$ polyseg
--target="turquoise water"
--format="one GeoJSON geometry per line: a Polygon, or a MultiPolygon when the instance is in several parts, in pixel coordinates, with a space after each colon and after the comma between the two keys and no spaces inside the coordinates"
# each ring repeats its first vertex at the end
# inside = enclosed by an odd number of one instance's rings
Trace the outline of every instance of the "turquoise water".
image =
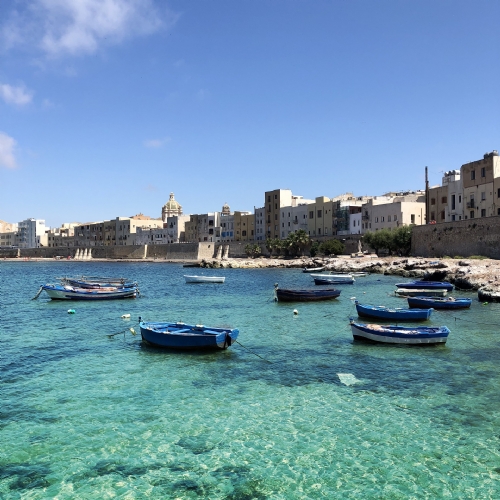
{"type": "Polygon", "coordinates": [[[404,305],[406,300],[390,296],[400,278],[375,275],[358,279],[354,285],[343,285],[340,299],[317,304],[273,302],[273,286],[309,286],[313,279],[299,270],[203,270],[206,274],[226,275],[226,284],[185,285],[182,274],[200,274],[200,269],[185,269],[176,264],[144,263],[85,263],[55,262],[0,262],[0,309],[2,317],[0,344],[0,499],[146,498],[273,499],[331,498],[356,499],[460,498],[477,499],[500,498],[500,329],[500,304],[484,305],[474,300],[471,310],[434,312],[431,323],[452,329],[446,346],[408,347],[353,343],[347,319],[355,312],[351,296],[371,304],[404,305]],[[240,328],[239,343],[227,350],[207,354],[166,352],[145,345],[128,331],[139,315],[148,320],[174,320],[240,328]],[[97,303],[49,301],[44,292],[37,300],[31,300],[40,286],[58,276],[80,274],[120,275],[139,281],[142,298],[97,303]],[[131,320],[122,320],[120,315],[131,313],[131,320]]]}

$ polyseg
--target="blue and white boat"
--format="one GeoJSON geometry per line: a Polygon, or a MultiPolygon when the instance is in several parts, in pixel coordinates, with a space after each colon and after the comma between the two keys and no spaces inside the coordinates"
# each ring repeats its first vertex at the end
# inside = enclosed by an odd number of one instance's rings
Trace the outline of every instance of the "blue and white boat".
{"type": "Polygon", "coordinates": [[[467,298],[456,298],[450,297],[444,298],[432,297],[420,297],[407,297],[408,304],[410,308],[431,307],[435,309],[457,309],[470,308],[473,299],[467,298]]]}
{"type": "Polygon", "coordinates": [[[364,304],[360,304],[356,299],[355,304],[358,316],[387,320],[402,321],[424,321],[429,319],[433,310],[432,308],[420,309],[390,308],[383,306],[377,306],[364,304]]]}
{"type": "Polygon", "coordinates": [[[330,280],[330,282],[341,283],[352,283],[355,281],[352,275],[347,273],[345,274],[330,274],[326,273],[318,274],[314,273],[310,275],[314,280],[319,279],[330,280]]]}
{"type": "Polygon", "coordinates": [[[325,275],[324,277],[315,277],[313,278],[316,285],[323,285],[346,284],[353,284],[355,280],[352,276],[347,277],[340,277],[336,275],[328,276],[325,275]]]}
{"type": "Polygon", "coordinates": [[[335,299],[340,295],[341,291],[333,288],[324,289],[280,289],[276,283],[275,285],[275,295],[276,301],[283,301],[287,302],[300,301],[317,301],[335,299]]]}
{"type": "Polygon", "coordinates": [[[44,290],[52,300],[103,300],[116,299],[135,298],[138,294],[138,287],[122,288],[115,287],[101,288],[81,288],[68,285],[59,285],[47,284],[41,286],[39,293],[44,290]]]}
{"type": "Polygon", "coordinates": [[[406,327],[391,325],[366,324],[356,323],[351,319],[350,323],[352,334],[354,339],[393,344],[421,345],[442,344],[446,343],[450,330],[445,326],[436,327],[418,326],[406,327]]]}
{"type": "Polygon", "coordinates": [[[445,281],[441,282],[429,281],[417,280],[403,283],[396,283],[396,288],[413,289],[443,289],[449,291],[453,290],[454,286],[450,283],[445,281]]]}
{"type": "Polygon", "coordinates": [[[140,328],[142,339],[155,346],[173,349],[225,349],[231,346],[236,340],[239,334],[239,329],[219,328],[209,327],[201,325],[191,325],[179,322],[145,322],[140,319],[140,328]]]}

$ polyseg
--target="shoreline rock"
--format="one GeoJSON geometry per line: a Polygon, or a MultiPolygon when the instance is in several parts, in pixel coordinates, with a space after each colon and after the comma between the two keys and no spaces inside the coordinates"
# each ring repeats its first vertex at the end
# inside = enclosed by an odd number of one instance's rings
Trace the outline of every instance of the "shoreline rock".
{"type": "Polygon", "coordinates": [[[204,260],[200,263],[200,267],[209,268],[291,268],[320,267],[324,266],[326,270],[337,272],[366,272],[399,276],[409,279],[422,279],[430,281],[448,281],[455,285],[457,290],[470,291],[477,291],[479,300],[483,302],[500,302],[500,261],[489,259],[443,259],[412,257],[374,257],[352,258],[341,256],[333,258],[298,258],[294,259],[264,258],[249,259],[235,258],[224,260],[204,260]]]}

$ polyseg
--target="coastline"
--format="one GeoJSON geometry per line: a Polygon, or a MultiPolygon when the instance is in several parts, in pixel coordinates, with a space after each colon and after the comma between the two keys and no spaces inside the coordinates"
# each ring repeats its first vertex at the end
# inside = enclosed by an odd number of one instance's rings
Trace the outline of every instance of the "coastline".
{"type": "Polygon", "coordinates": [[[207,259],[199,261],[145,258],[147,259],[108,259],[74,260],[43,258],[4,258],[0,261],[21,263],[38,262],[49,262],[88,263],[97,262],[120,263],[126,262],[145,263],[173,263],[182,264],[186,267],[195,267],[217,269],[228,269],[235,268],[242,269],[279,268],[302,269],[306,267],[325,267],[325,270],[337,272],[365,272],[398,276],[409,279],[424,279],[432,281],[448,281],[455,285],[457,290],[470,291],[477,291],[479,300],[487,302],[500,302],[500,261],[492,259],[443,259],[415,257],[386,257],[368,256],[353,258],[345,255],[335,257],[304,257],[292,259],[259,257],[254,259],[250,258],[207,259]]]}

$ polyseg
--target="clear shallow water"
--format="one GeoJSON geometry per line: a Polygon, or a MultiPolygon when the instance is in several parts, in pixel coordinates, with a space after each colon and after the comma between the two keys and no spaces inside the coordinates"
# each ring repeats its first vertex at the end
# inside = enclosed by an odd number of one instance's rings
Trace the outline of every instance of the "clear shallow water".
{"type": "Polygon", "coordinates": [[[0,262],[0,310],[3,318],[0,339],[0,498],[42,498],[211,498],[215,499],[372,498],[500,498],[500,304],[483,305],[475,300],[470,310],[434,312],[431,324],[445,324],[452,330],[446,346],[416,348],[353,343],[348,320],[355,312],[351,296],[367,303],[404,306],[405,300],[389,295],[400,278],[375,275],[358,279],[354,285],[342,285],[340,299],[316,304],[273,302],[273,286],[310,286],[313,278],[296,270],[207,270],[203,273],[227,276],[225,284],[185,285],[182,274],[200,274],[200,269],[183,269],[181,265],[153,263],[0,262]],[[148,320],[174,320],[240,328],[239,342],[226,351],[205,354],[167,352],[149,347],[133,334],[106,336],[136,326],[139,315],[148,320]],[[80,274],[122,275],[139,281],[142,298],[94,303],[48,300],[45,294],[33,301],[39,285],[60,276],[80,274]],[[130,322],[120,318],[130,312],[130,322]]]}

